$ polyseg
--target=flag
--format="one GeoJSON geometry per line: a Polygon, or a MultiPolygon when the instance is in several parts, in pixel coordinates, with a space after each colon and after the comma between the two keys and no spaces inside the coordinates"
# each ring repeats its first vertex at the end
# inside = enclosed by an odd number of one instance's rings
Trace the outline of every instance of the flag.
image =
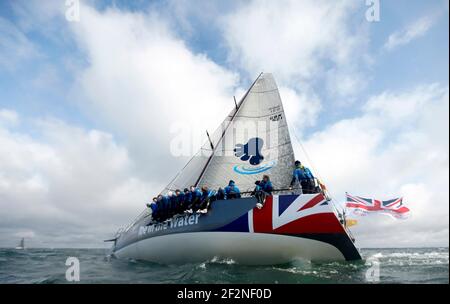
{"type": "Polygon", "coordinates": [[[346,208],[351,211],[352,214],[360,216],[365,216],[372,213],[377,213],[386,214],[391,216],[397,219],[404,219],[408,218],[410,214],[410,210],[403,203],[403,198],[397,198],[389,200],[382,200],[363,198],[358,196],[354,196],[346,193],[346,208]]]}
{"type": "Polygon", "coordinates": [[[353,219],[346,219],[345,222],[345,226],[348,227],[349,227],[357,225],[357,220],[353,219]]]}

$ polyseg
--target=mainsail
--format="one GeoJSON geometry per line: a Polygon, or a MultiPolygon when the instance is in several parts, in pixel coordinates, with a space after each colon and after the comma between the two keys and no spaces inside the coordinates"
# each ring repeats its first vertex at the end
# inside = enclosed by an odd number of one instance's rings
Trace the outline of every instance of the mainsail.
{"type": "Polygon", "coordinates": [[[278,89],[272,74],[266,73],[261,73],[241,100],[226,118],[219,128],[212,135],[209,141],[204,144],[200,150],[166,188],[163,192],[170,190],[187,187],[191,185],[202,186],[208,186],[211,190],[226,186],[229,180],[234,180],[241,191],[250,191],[255,187],[254,182],[261,179],[264,174],[269,175],[275,189],[286,188],[289,184],[293,168],[294,155],[284,111],[278,89]]]}

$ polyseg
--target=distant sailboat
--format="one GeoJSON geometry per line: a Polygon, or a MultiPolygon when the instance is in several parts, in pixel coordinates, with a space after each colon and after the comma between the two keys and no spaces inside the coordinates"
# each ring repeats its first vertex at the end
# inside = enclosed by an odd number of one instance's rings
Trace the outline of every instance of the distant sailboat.
{"type": "Polygon", "coordinates": [[[20,250],[24,250],[25,248],[25,242],[24,238],[22,238],[18,246],[16,247],[15,248],[15,249],[20,250]]]}
{"type": "Polygon", "coordinates": [[[263,72],[255,81],[235,108],[231,111],[217,131],[208,137],[209,140],[162,192],[161,194],[191,186],[208,186],[211,190],[226,186],[229,180],[234,180],[238,186],[249,194],[255,186],[255,180],[261,180],[264,174],[269,174],[275,189],[272,195],[267,197],[263,208],[257,208],[257,199],[250,195],[231,200],[218,200],[213,202],[210,210],[205,214],[189,214],[176,216],[163,223],[153,223],[144,211],[126,228],[119,231],[113,239],[112,254],[119,258],[129,258],[164,263],[184,263],[204,261],[214,258],[230,258],[241,264],[257,264],[261,265],[286,263],[298,258],[314,261],[327,261],[360,260],[361,256],[353,243],[353,239],[348,228],[339,219],[340,215],[334,206],[333,202],[322,193],[304,194],[300,195],[287,191],[292,177],[295,159],[282,102],[273,75],[263,72]],[[260,130],[245,127],[262,123],[267,128],[260,130]],[[233,142],[236,137],[242,138],[238,143],[233,142]]]}

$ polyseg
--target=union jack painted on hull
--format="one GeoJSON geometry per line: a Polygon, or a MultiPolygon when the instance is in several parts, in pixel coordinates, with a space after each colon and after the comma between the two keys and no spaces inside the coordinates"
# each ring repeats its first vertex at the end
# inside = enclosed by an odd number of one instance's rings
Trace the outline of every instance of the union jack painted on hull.
{"type": "Polygon", "coordinates": [[[295,236],[312,239],[328,243],[338,248],[344,255],[347,260],[353,260],[361,258],[354,246],[345,229],[338,220],[329,203],[322,194],[317,194],[313,195],[276,195],[267,197],[263,209],[254,208],[236,220],[216,230],[219,231],[259,233],[295,236]]]}
{"type": "Polygon", "coordinates": [[[220,228],[221,231],[233,231],[263,233],[286,234],[327,233],[340,233],[344,232],[343,228],[332,211],[328,203],[322,194],[317,194],[310,199],[304,200],[305,196],[291,195],[271,196],[267,197],[264,207],[262,209],[254,208],[244,215],[230,224],[220,228]]]}

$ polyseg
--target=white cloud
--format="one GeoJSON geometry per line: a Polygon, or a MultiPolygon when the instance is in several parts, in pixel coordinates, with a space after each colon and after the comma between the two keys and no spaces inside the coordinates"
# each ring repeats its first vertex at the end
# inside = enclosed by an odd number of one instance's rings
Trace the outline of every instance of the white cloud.
{"type": "Polygon", "coordinates": [[[291,126],[293,126],[300,131],[304,130],[311,126],[314,126],[322,107],[319,97],[312,92],[306,91],[300,92],[296,92],[295,90],[285,87],[280,87],[279,89],[283,104],[284,109],[287,116],[287,120],[291,126]]]}
{"type": "Polygon", "coordinates": [[[359,73],[360,67],[365,65],[367,54],[366,24],[362,22],[358,24],[353,22],[353,13],[357,11],[358,3],[351,1],[250,1],[245,3],[222,19],[222,27],[230,52],[230,60],[238,65],[250,75],[257,75],[260,71],[273,72],[282,85],[299,89],[320,82],[326,82],[331,94],[347,97],[359,92],[366,82],[359,73]]]}
{"type": "Polygon", "coordinates": [[[419,19],[405,28],[401,30],[395,32],[390,35],[384,45],[384,48],[388,50],[392,50],[400,46],[407,44],[413,40],[425,35],[428,31],[433,25],[434,21],[431,16],[426,16],[419,19]]]}
{"type": "Polygon", "coordinates": [[[39,55],[38,51],[34,45],[18,27],[7,19],[0,17],[0,68],[11,70],[15,70],[18,64],[35,57],[39,55]]]}
{"type": "Polygon", "coordinates": [[[238,79],[237,75],[216,64],[203,54],[195,54],[171,30],[169,25],[156,12],[142,13],[131,13],[111,9],[101,12],[87,6],[81,6],[82,16],[80,22],[72,24],[78,43],[86,54],[88,63],[87,67],[79,72],[78,83],[75,94],[79,99],[81,107],[88,113],[95,113],[95,119],[105,123],[119,135],[126,138],[131,153],[139,165],[139,170],[148,176],[156,176],[162,180],[169,180],[171,174],[179,169],[185,160],[176,159],[170,156],[170,142],[174,136],[170,131],[172,124],[181,122],[188,128],[195,127],[196,135],[206,140],[205,129],[213,130],[234,105],[232,97],[238,79]]]}
{"type": "Polygon", "coordinates": [[[102,239],[110,236],[118,226],[127,224],[139,210],[144,210],[144,203],[153,192],[157,192],[163,185],[144,181],[133,175],[133,168],[126,149],[118,144],[110,134],[101,131],[80,129],[57,120],[47,119],[34,122],[34,134],[39,134],[37,139],[24,132],[15,131],[10,127],[0,125],[0,202],[2,212],[0,218],[0,244],[5,245],[14,245],[19,231],[21,236],[35,236],[30,246],[50,244],[54,246],[66,246],[73,247],[99,245],[102,239]],[[73,235],[78,237],[74,243],[73,235]]]}
{"type": "Polygon", "coordinates": [[[19,120],[18,116],[16,112],[8,109],[0,109],[0,126],[5,125],[15,125],[17,124],[19,120]]]}
{"type": "MultiPolygon", "coordinates": [[[[361,115],[356,118],[341,120],[310,136],[304,143],[316,166],[317,172],[324,177],[328,187],[339,201],[343,201],[345,190],[352,194],[383,199],[404,195],[406,204],[412,209],[412,217],[402,223],[386,218],[377,216],[361,219],[360,224],[353,229],[361,246],[382,246],[448,245],[449,176],[449,100],[448,87],[433,84],[418,87],[405,92],[386,92],[370,98],[363,106],[361,115]]],[[[297,155],[306,158],[299,150],[297,155]]]]}

